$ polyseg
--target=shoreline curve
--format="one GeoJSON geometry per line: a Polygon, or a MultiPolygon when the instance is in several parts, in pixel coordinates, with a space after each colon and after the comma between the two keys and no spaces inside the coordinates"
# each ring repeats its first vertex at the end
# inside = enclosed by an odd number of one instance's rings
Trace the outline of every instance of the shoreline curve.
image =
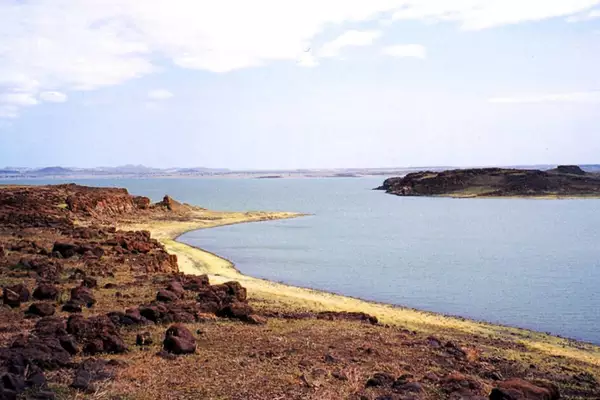
{"type": "Polygon", "coordinates": [[[468,335],[475,334],[515,342],[549,355],[566,357],[600,366],[600,346],[531,330],[469,319],[464,317],[452,316],[395,305],[366,300],[320,290],[295,286],[245,275],[237,269],[233,261],[201,248],[181,242],[177,240],[184,234],[192,231],[236,224],[297,218],[308,215],[288,212],[222,212],[203,210],[195,211],[191,219],[184,221],[153,221],[149,223],[126,225],[127,229],[142,229],[150,231],[151,235],[162,243],[169,253],[177,255],[181,272],[194,275],[207,274],[211,282],[222,283],[232,280],[238,281],[247,288],[249,298],[258,308],[267,307],[271,310],[288,311],[357,311],[376,316],[382,323],[422,332],[439,334],[446,331],[468,335]]]}

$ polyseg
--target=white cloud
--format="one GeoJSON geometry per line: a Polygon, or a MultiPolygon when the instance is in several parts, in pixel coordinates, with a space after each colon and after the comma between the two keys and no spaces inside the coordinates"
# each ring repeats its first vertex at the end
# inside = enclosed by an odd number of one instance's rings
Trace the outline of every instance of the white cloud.
{"type": "Polygon", "coordinates": [[[579,22],[592,20],[598,18],[600,18],[600,9],[595,9],[586,13],[580,14],[575,15],[568,18],[567,17],[567,22],[573,23],[574,22],[579,22]]]}
{"type": "Polygon", "coordinates": [[[511,103],[515,104],[524,103],[550,103],[554,102],[567,103],[600,103],[600,91],[592,91],[588,92],[579,92],[563,93],[545,94],[523,95],[508,97],[496,97],[489,99],[489,102],[494,103],[511,103]]]}
{"type": "MultiPolygon", "coordinates": [[[[554,17],[567,17],[585,12],[599,4],[600,0],[291,0],[224,0],[220,1],[198,0],[88,0],[84,1],[62,0],[32,0],[28,1],[0,0],[0,94],[22,93],[36,99],[45,91],[54,90],[66,93],[79,90],[91,90],[120,83],[157,72],[153,59],[167,60],[180,67],[222,73],[238,69],[264,65],[277,60],[293,61],[302,66],[316,66],[319,57],[335,55],[345,47],[371,44],[377,37],[363,33],[348,33],[323,46],[322,53],[302,54],[307,47],[318,48],[318,43],[332,38],[320,37],[330,27],[344,29],[348,24],[395,19],[438,22],[445,21],[453,22],[465,29],[481,29],[528,21],[536,21],[554,17]]],[[[19,108],[29,104],[17,104],[3,105],[3,115],[13,116],[19,108]]]]}
{"type": "Polygon", "coordinates": [[[0,95],[0,104],[7,104],[17,106],[28,106],[37,104],[38,102],[30,93],[22,92],[14,92],[12,93],[6,93],[0,95]]]}
{"type": "Polygon", "coordinates": [[[148,92],[148,97],[149,99],[158,101],[165,100],[172,98],[174,96],[173,93],[165,89],[156,89],[148,92]]]}
{"type": "Polygon", "coordinates": [[[406,44],[402,45],[394,45],[385,47],[382,49],[382,53],[389,56],[396,57],[410,57],[423,59],[426,58],[427,53],[425,47],[421,45],[415,44],[406,44]]]}
{"type": "Polygon", "coordinates": [[[42,101],[54,103],[62,103],[66,101],[68,97],[67,96],[67,95],[61,92],[55,91],[46,91],[40,93],[39,97],[42,101]]]}
{"type": "Polygon", "coordinates": [[[350,30],[345,32],[333,40],[324,44],[320,49],[318,53],[320,57],[334,57],[339,55],[342,49],[346,47],[359,46],[366,46],[371,44],[382,35],[380,31],[366,31],[350,30]]]}
{"type": "Polygon", "coordinates": [[[406,1],[407,5],[393,14],[394,19],[424,20],[429,22],[452,21],[459,23],[464,30],[481,30],[506,25],[572,15],[579,12],[585,11],[594,6],[600,4],[599,0],[450,0],[446,1],[440,0],[406,1]]]}

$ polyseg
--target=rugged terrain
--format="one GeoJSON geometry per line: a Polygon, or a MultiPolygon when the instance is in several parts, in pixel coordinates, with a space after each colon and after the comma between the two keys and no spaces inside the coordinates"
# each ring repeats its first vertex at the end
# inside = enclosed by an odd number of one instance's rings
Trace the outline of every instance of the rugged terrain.
{"type": "Polygon", "coordinates": [[[557,168],[545,171],[535,170],[491,168],[465,169],[450,170],[439,172],[426,171],[411,173],[403,177],[394,177],[385,180],[382,186],[378,188],[392,194],[403,196],[437,196],[460,197],[496,197],[511,196],[534,197],[571,197],[600,196],[600,174],[586,172],[577,166],[558,166],[557,168]]]}
{"type": "Polygon", "coordinates": [[[600,397],[600,353],[597,347],[532,332],[472,322],[309,291],[244,277],[232,268],[214,269],[214,258],[171,240],[184,230],[241,222],[293,217],[290,213],[218,213],[183,204],[168,197],[153,205],[148,198],[129,195],[125,189],[92,188],[73,185],[50,186],[0,186],[0,280],[3,303],[0,307],[0,399],[28,398],[33,399],[380,399],[543,399],[600,397]]]}

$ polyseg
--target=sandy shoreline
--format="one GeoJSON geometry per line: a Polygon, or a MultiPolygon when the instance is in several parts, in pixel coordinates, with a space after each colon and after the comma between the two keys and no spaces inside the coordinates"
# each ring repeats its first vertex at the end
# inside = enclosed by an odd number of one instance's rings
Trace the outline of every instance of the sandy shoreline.
{"type": "Polygon", "coordinates": [[[242,274],[231,261],[209,252],[177,241],[180,236],[187,232],[195,230],[241,223],[286,219],[299,217],[303,214],[284,212],[220,212],[203,210],[194,212],[191,218],[178,221],[168,220],[137,224],[126,224],[127,229],[146,229],[167,248],[168,253],[177,254],[180,271],[189,274],[207,274],[212,282],[218,283],[234,280],[238,281],[248,289],[250,299],[257,307],[266,306],[271,310],[290,311],[358,311],[377,316],[380,322],[422,332],[435,333],[449,332],[470,335],[478,335],[516,342],[550,355],[566,357],[600,366],[600,347],[584,343],[527,330],[468,320],[460,317],[453,317],[396,306],[372,302],[345,296],[304,288],[296,287],[253,277],[242,274]]]}

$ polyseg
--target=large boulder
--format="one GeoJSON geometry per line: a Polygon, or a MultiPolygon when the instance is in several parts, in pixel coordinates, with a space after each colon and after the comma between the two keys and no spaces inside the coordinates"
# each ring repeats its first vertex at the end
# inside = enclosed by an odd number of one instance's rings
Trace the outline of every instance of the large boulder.
{"type": "Polygon", "coordinates": [[[164,350],[170,353],[179,355],[180,354],[190,354],[195,352],[196,348],[196,340],[190,331],[182,324],[174,324],[166,331],[163,343],[164,350]]]}
{"type": "Polygon", "coordinates": [[[59,291],[53,284],[42,283],[35,288],[32,295],[34,299],[39,300],[57,300],[59,293],[59,291]]]}

